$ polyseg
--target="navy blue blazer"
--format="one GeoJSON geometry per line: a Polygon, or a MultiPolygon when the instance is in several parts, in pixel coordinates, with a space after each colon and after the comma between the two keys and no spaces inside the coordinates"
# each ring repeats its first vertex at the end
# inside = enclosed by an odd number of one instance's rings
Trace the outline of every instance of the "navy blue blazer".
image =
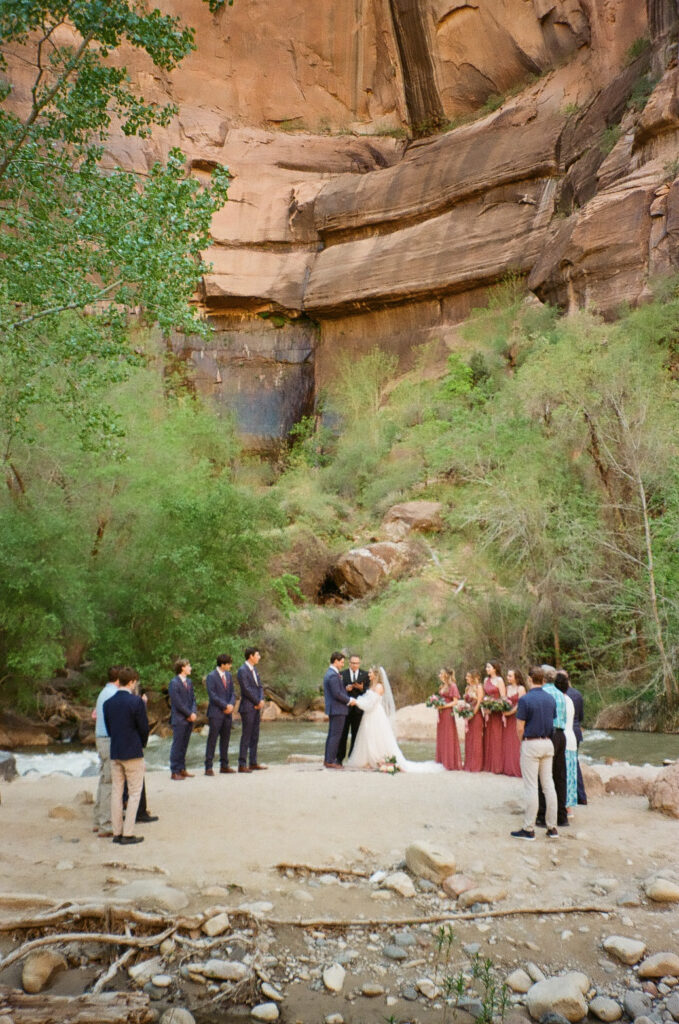
{"type": "Polygon", "coordinates": [[[191,677],[187,677],[185,686],[179,676],[174,676],[169,685],[169,696],[171,708],[171,714],[170,721],[171,725],[186,723],[191,714],[197,713],[197,706],[191,677]]]}
{"type": "Polygon", "coordinates": [[[580,691],[569,685],[566,694],[572,699],[574,706],[574,715],[573,730],[578,744],[582,741],[583,737],[581,725],[584,718],[584,700],[580,691]]]}
{"type": "Polygon", "coordinates": [[[110,738],[110,756],[112,760],[129,760],[143,757],[143,749],[148,739],[149,726],[145,703],[140,697],[122,687],[103,704],[103,715],[110,738]]]}
{"type": "Polygon", "coordinates": [[[260,703],[264,698],[264,694],[259,675],[255,668],[254,673],[249,664],[246,662],[237,670],[237,680],[240,688],[241,698],[239,709],[240,714],[244,714],[253,713],[255,705],[260,703]]]}
{"type": "Polygon", "coordinates": [[[207,675],[205,683],[209,699],[208,712],[208,718],[223,720],[226,707],[235,704],[235,690],[232,679],[231,672],[225,670],[226,686],[222,682],[219,670],[216,668],[207,675]]]}
{"type": "Polygon", "coordinates": [[[334,667],[330,666],[326,672],[323,681],[323,686],[325,702],[325,711],[328,716],[346,716],[348,713],[348,706],[350,697],[345,688],[344,683],[340,674],[334,667]]]}

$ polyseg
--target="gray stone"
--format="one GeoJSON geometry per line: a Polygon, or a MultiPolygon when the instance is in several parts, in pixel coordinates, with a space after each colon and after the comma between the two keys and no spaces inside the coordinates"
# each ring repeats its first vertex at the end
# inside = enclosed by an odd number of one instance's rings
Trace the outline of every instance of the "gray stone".
{"type": "Polygon", "coordinates": [[[679,955],[671,952],[661,952],[645,959],[639,966],[638,971],[640,978],[659,978],[670,975],[675,975],[679,974],[679,955]]]}
{"type": "Polygon", "coordinates": [[[616,904],[621,907],[637,907],[641,905],[641,900],[639,896],[636,892],[626,891],[619,896],[616,900],[616,904]]]}
{"type": "Polygon", "coordinates": [[[195,1019],[188,1009],[175,1007],[165,1011],[160,1019],[159,1024],[195,1024],[195,1019]]]}
{"type": "Polygon", "coordinates": [[[632,965],[638,962],[643,956],[646,950],[646,944],[641,941],[622,936],[615,935],[604,938],[603,945],[604,950],[626,965],[632,965]]]}
{"type": "Polygon", "coordinates": [[[511,973],[506,979],[506,983],[512,991],[526,994],[532,986],[533,982],[527,972],[519,968],[511,973]]]}
{"type": "Polygon", "coordinates": [[[261,1021],[269,1022],[278,1020],[280,1013],[278,1006],[275,1002],[266,1002],[254,1006],[251,1010],[251,1016],[255,1019],[261,1021]]]}
{"type": "Polygon", "coordinates": [[[622,1008],[616,1000],[605,996],[598,995],[589,1003],[589,1012],[600,1020],[606,1022],[613,1022],[619,1019],[622,1015],[622,1008]]]}
{"type": "Polygon", "coordinates": [[[405,949],[400,946],[393,944],[387,944],[383,950],[383,955],[389,959],[398,961],[407,959],[408,955],[405,949]]]}
{"type": "Polygon", "coordinates": [[[429,893],[436,892],[439,887],[434,883],[428,879],[424,878],[418,878],[415,883],[418,890],[425,893],[429,893]]]}
{"type": "Polygon", "coordinates": [[[465,954],[471,957],[479,953],[481,948],[481,943],[465,943],[462,948],[465,954]]]}
{"type": "Polygon", "coordinates": [[[343,950],[336,956],[336,962],[342,965],[345,965],[351,963],[359,958],[359,951],[352,949],[346,949],[348,950],[343,950]]]}
{"type": "Polygon", "coordinates": [[[629,990],[625,992],[623,999],[623,1005],[625,1012],[630,1019],[634,1020],[638,1017],[645,1015],[652,1007],[652,1001],[650,996],[638,990],[629,990]]]}
{"type": "Polygon", "coordinates": [[[667,997],[665,1002],[666,1008],[669,1013],[675,1021],[679,1021],[679,992],[672,992],[672,994],[667,997]]]}
{"type": "Polygon", "coordinates": [[[244,979],[249,973],[249,968],[244,964],[238,961],[230,961],[214,958],[209,960],[203,965],[192,965],[193,970],[203,974],[207,977],[219,980],[236,982],[244,979]]]}
{"type": "Polygon", "coordinates": [[[553,1011],[548,1011],[541,1016],[539,1024],[569,1024],[569,1020],[561,1014],[553,1011]]]}
{"type": "Polygon", "coordinates": [[[344,968],[338,963],[334,963],[323,971],[322,978],[323,984],[328,991],[339,993],[343,987],[346,975],[344,968]]]}
{"type": "Polygon", "coordinates": [[[401,932],[394,933],[393,939],[395,944],[404,948],[408,948],[416,945],[417,941],[415,937],[412,933],[405,931],[401,932]]]}
{"type": "Polygon", "coordinates": [[[452,852],[428,842],[419,841],[409,845],[406,851],[406,862],[409,870],[418,877],[427,879],[439,885],[447,877],[455,873],[456,865],[455,857],[452,852]]]}
{"type": "Polygon", "coordinates": [[[115,896],[132,900],[138,908],[150,910],[179,911],[189,905],[189,899],[183,891],[156,880],[150,879],[139,879],[118,887],[114,890],[115,896]]]}
{"type": "Polygon", "coordinates": [[[414,986],[410,985],[406,985],[402,990],[401,994],[403,998],[408,1001],[416,1001],[418,998],[418,994],[417,990],[414,986]]]}
{"type": "Polygon", "coordinates": [[[0,779],[4,781],[10,781],[18,775],[15,757],[10,752],[0,751],[0,779]]]}
{"type": "Polygon", "coordinates": [[[36,950],[28,955],[24,964],[22,972],[22,986],[25,992],[31,994],[36,994],[42,991],[49,983],[54,974],[67,968],[67,961],[63,955],[51,950],[36,950]]]}
{"type": "Polygon", "coordinates": [[[587,1015],[587,1004],[584,997],[590,986],[587,976],[579,972],[570,972],[565,975],[549,978],[534,984],[527,994],[525,1003],[532,1018],[538,1021],[546,1013],[550,1011],[562,1014],[570,1023],[582,1020],[587,1015]]]}
{"type": "Polygon", "coordinates": [[[470,996],[461,996],[457,1002],[457,1007],[475,1018],[480,1017],[484,1011],[484,1006],[480,999],[470,996]]]}
{"type": "Polygon", "coordinates": [[[157,1001],[166,997],[167,993],[165,989],[155,986],[151,981],[144,983],[143,991],[152,1001],[157,1001]]]}

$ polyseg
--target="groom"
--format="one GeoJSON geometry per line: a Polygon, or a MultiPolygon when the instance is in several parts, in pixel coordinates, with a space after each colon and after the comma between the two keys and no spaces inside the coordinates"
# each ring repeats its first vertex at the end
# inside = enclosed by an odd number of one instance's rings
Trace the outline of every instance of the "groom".
{"type": "Polygon", "coordinates": [[[323,685],[326,713],[329,717],[329,726],[325,749],[324,766],[331,769],[342,769],[342,765],[338,761],[338,750],[345,722],[348,712],[348,708],[356,705],[356,701],[347,693],[340,673],[344,665],[344,655],[340,652],[334,651],[330,657],[330,663],[323,680],[323,685]]]}

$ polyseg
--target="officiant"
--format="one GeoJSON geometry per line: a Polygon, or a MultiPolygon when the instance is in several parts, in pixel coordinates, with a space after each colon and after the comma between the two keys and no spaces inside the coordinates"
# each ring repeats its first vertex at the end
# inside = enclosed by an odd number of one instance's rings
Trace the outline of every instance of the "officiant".
{"type": "MultiPolygon", "coordinates": [[[[360,656],[352,653],[349,660],[349,667],[341,672],[342,682],[349,697],[356,698],[366,692],[370,685],[368,673],[360,668],[361,662],[360,656]]],[[[349,733],[351,733],[351,741],[349,749],[349,756],[353,750],[361,720],[364,712],[356,705],[349,707],[339,745],[338,752],[338,760],[341,765],[346,756],[349,733]]]]}

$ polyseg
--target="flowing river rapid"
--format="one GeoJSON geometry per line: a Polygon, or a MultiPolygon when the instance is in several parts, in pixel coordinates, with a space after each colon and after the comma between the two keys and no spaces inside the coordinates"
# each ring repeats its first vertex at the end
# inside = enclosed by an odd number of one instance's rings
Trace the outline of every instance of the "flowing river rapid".
{"type": "MultiPolygon", "coordinates": [[[[662,765],[665,760],[679,760],[679,734],[670,734],[618,731],[585,730],[579,757],[584,761],[602,762],[609,758],[637,765],[662,765]]],[[[259,746],[260,760],[267,764],[284,764],[290,755],[306,755],[322,758],[327,730],[325,723],[287,722],[262,723],[259,746]]],[[[60,744],[51,747],[29,748],[13,751],[19,775],[37,774],[45,775],[59,772],[79,778],[98,774],[98,757],[95,750],[70,744],[60,744]]],[[[168,770],[170,739],[151,736],[146,751],[147,771],[168,770]]],[[[406,757],[413,760],[431,759],[434,755],[434,742],[403,740],[400,745],[406,757]]],[[[191,739],[186,767],[198,773],[203,770],[205,736],[195,733],[191,739]]],[[[235,722],[229,750],[231,766],[237,766],[240,726],[235,722]]]]}

